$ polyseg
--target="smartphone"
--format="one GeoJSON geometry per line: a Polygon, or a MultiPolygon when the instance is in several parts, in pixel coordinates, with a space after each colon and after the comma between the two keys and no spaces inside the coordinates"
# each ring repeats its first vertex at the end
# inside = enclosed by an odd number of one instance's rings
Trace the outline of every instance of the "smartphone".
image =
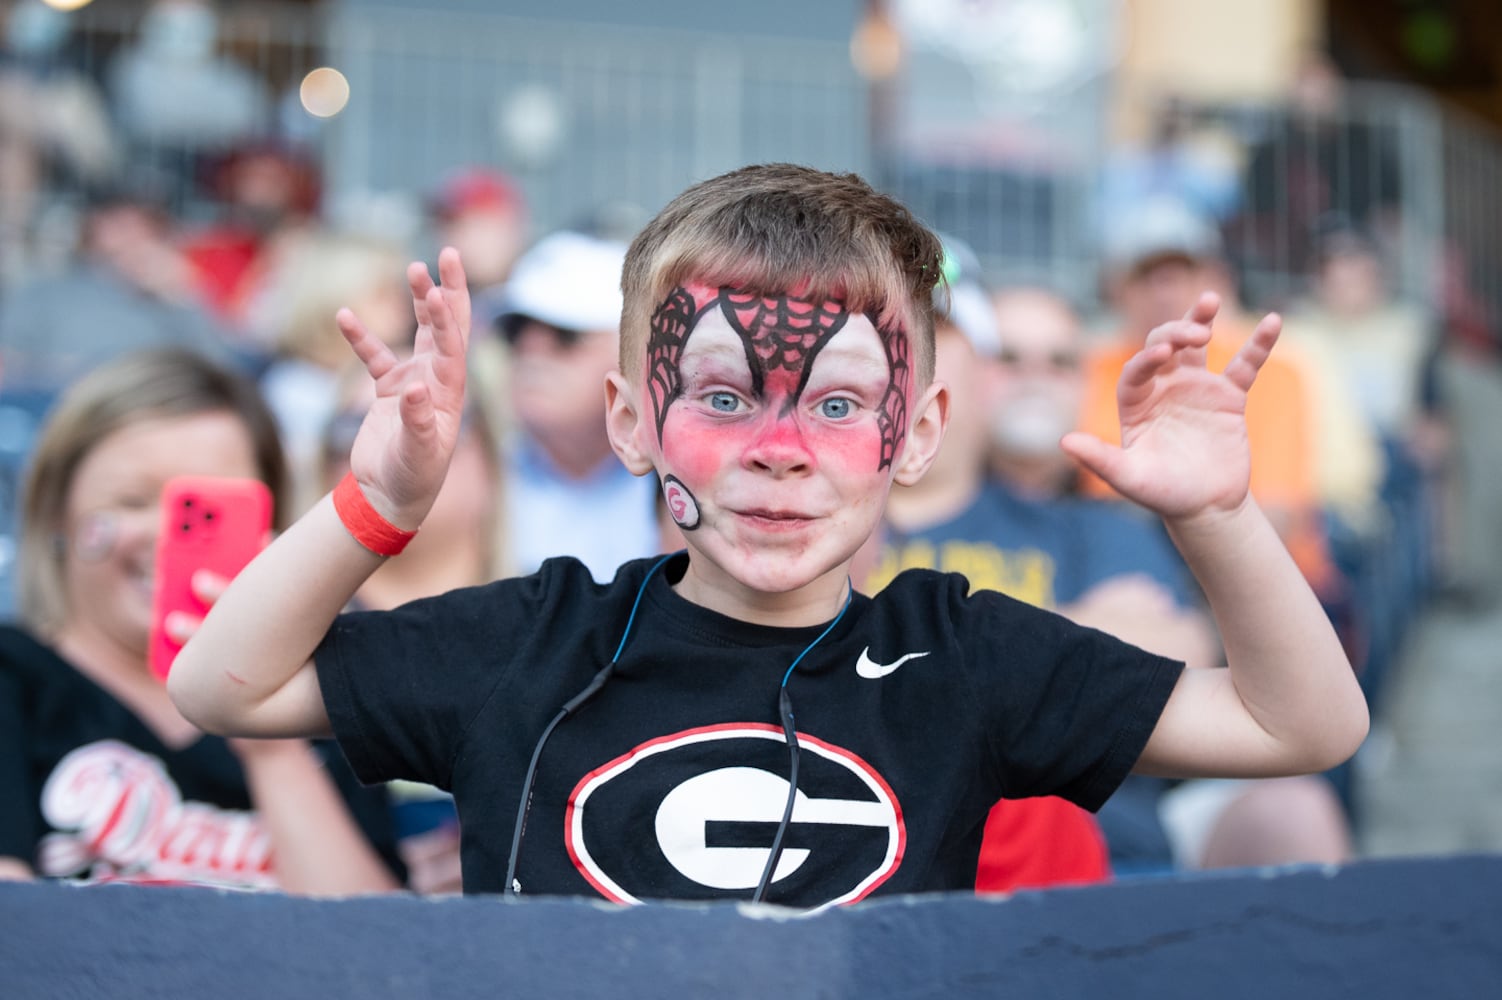
{"type": "Polygon", "coordinates": [[[152,621],[149,645],[149,663],[156,676],[164,681],[181,644],[170,637],[164,628],[166,617],[176,610],[202,617],[209,606],[194,595],[191,583],[194,573],[203,568],[231,579],[267,544],[271,524],[272,500],[266,484],[254,479],[200,477],[177,477],[166,482],[162,495],[159,533],[156,545],[152,621]]]}

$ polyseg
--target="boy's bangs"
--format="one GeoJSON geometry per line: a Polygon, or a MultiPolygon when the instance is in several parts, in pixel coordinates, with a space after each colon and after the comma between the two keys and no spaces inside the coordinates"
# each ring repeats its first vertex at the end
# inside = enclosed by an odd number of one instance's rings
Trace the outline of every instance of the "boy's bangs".
{"type": "Polygon", "coordinates": [[[869,315],[878,326],[908,329],[916,318],[906,314],[910,298],[901,276],[888,269],[872,266],[871,258],[852,252],[832,259],[785,255],[773,260],[764,255],[748,254],[739,249],[727,249],[720,252],[692,256],[680,255],[660,268],[652,301],[661,302],[675,287],[689,283],[732,288],[763,296],[791,295],[817,303],[835,300],[851,312],[869,315]]]}

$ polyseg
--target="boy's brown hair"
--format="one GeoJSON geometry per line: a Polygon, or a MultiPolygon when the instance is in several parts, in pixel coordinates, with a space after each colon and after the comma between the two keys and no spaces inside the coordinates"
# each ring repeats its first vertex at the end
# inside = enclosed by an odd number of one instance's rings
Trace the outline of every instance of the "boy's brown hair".
{"type": "Polygon", "coordinates": [[[624,263],[620,366],[623,375],[636,379],[652,314],[673,288],[691,281],[763,294],[794,293],[812,300],[835,299],[852,312],[868,313],[879,326],[897,326],[908,331],[915,352],[920,386],[930,381],[934,371],[933,289],[940,276],[942,249],[939,239],[898,202],[880,193],[855,174],[833,174],[793,164],[766,164],[745,167],[693,185],[668,204],[633,240],[624,263]]]}

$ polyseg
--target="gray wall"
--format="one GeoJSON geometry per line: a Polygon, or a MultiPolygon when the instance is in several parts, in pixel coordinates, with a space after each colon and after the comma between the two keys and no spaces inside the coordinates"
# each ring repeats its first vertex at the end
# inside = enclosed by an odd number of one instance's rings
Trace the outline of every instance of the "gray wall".
{"type": "Polygon", "coordinates": [[[772,908],[746,909],[736,905],[661,905],[625,908],[578,900],[481,898],[430,900],[394,896],[328,902],[188,889],[0,883],[0,990],[9,999],[72,997],[150,998],[510,997],[847,997],[874,1000],[891,997],[1361,998],[1365,1000],[1494,996],[1502,973],[1502,857],[1357,864],[1339,871],[1249,872],[1020,894],[1008,900],[937,896],[884,899],[808,917],[772,908]]]}

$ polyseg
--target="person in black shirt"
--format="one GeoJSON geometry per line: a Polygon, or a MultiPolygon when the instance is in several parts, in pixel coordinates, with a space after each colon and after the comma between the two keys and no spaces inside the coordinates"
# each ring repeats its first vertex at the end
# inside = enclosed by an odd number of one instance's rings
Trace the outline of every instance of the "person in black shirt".
{"type": "Polygon", "coordinates": [[[72,386],[56,405],[38,440],[24,497],[20,599],[23,625],[0,627],[0,875],[13,878],[54,877],[88,881],[171,882],[342,895],[397,887],[401,872],[384,793],[359,787],[338,749],[294,740],[227,740],[205,734],[180,715],[148,665],[153,560],[162,484],[177,475],[254,477],[281,492],[285,473],[274,421],[251,384],[191,353],[173,350],[133,355],[101,367],[72,386]]]}

